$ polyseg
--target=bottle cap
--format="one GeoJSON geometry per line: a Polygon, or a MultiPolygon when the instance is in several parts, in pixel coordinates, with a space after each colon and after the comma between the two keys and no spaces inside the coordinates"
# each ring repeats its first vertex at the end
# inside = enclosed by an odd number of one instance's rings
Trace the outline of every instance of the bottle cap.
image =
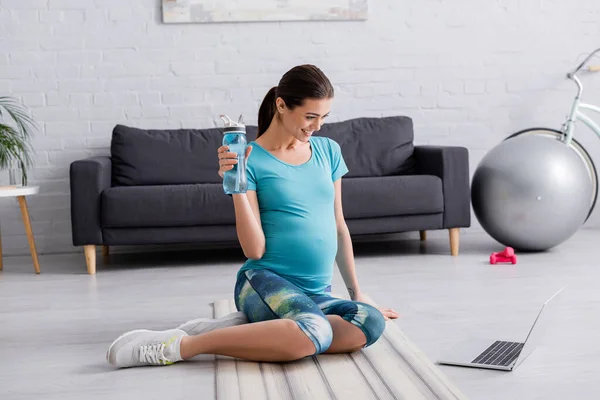
{"type": "Polygon", "coordinates": [[[243,123],[243,117],[241,114],[238,120],[238,122],[233,121],[229,116],[225,115],[220,115],[220,117],[224,122],[225,128],[224,126],[224,131],[225,133],[230,132],[241,132],[245,133],[246,132],[246,128],[244,124],[243,123]]]}

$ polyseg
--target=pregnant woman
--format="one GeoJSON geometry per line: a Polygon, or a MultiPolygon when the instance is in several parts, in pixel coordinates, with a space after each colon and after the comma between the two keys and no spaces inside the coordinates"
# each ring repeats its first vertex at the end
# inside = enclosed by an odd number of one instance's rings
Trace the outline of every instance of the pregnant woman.
{"type": "MultiPolygon", "coordinates": [[[[281,362],[295,360],[316,354],[353,352],[377,342],[385,327],[385,320],[397,318],[397,313],[390,309],[377,309],[367,303],[357,280],[351,239],[342,209],[341,177],[348,172],[339,145],[329,138],[316,136],[329,112],[335,92],[329,80],[318,67],[302,64],[288,71],[266,95],[259,110],[257,139],[248,146],[246,153],[247,161],[248,189],[246,193],[232,195],[235,211],[237,235],[247,260],[239,270],[234,288],[234,297],[238,312],[218,320],[202,319],[188,321],[177,328],[164,331],[137,330],[126,333],[112,343],[107,353],[108,362],[117,367],[168,365],[203,354],[214,354],[255,361],[281,362]],[[346,300],[330,297],[329,291],[336,262],[351,299],[346,300]]],[[[218,149],[220,177],[236,163],[236,155],[224,146],[218,149]]]]}

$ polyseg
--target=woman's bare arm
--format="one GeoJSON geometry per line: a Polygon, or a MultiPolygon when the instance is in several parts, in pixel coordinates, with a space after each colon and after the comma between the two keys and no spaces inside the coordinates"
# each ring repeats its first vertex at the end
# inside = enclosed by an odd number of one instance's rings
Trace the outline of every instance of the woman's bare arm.
{"type": "MultiPolygon", "coordinates": [[[[262,228],[256,191],[249,189],[246,193],[234,194],[232,196],[234,204],[236,223],[236,228],[238,239],[246,257],[252,259],[259,259],[263,256],[266,246],[264,233],[262,228]]],[[[228,146],[221,146],[218,150],[219,163],[220,167],[219,174],[222,178],[225,172],[231,170],[237,162],[237,154],[228,151],[228,146]]],[[[248,159],[253,148],[249,145],[246,151],[246,160],[248,159]]]]}
{"type": "Polygon", "coordinates": [[[260,259],[264,254],[266,247],[266,242],[261,223],[259,210],[256,192],[250,190],[243,194],[233,194],[233,198],[235,210],[236,222],[236,227],[238,238],[244,252],[245,256],[251,259],[260,259]]]}

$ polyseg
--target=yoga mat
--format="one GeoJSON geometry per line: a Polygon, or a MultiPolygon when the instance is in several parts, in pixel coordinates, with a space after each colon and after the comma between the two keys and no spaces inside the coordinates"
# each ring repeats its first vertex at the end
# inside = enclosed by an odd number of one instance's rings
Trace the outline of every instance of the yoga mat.
{"type": "MultiPolygon", "coordinates": [[[[331,399],[374,400],[384,399],[397,400],[404,399],[417,400],[424,399],[455,400],[467,398],[403,333],[392,321],[388,321],[382,337],[371,347],[349,354],[322,354],[295,362],[283,363],[250,362],[222,356],[216,356],[216,392],[218,400],[327,400],[331,399]]],[[[214,305],[214,316],[218,318],[237,311],[233,300],[215,300],[214,305]]]]}

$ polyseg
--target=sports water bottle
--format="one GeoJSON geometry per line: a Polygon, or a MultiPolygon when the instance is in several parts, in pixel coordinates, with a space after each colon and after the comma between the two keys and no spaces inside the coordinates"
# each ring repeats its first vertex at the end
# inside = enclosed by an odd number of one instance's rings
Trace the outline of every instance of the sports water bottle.
{"type": "Polygon", "coordinates": [[[225,124],[223,142],[224,145],[229,147],[229,152],[237,153],[237,164],[234,164],[231,170],[224,172],[223,185],[224,191],[227,195],[231,194],[246,193],[247,189],[246,160],[245,154],[247,145],[246,130],[245,126],[242,122],[242,117],[241,115],[237,123],[233,121],[226,115],[219,115],[225,124]]]}

